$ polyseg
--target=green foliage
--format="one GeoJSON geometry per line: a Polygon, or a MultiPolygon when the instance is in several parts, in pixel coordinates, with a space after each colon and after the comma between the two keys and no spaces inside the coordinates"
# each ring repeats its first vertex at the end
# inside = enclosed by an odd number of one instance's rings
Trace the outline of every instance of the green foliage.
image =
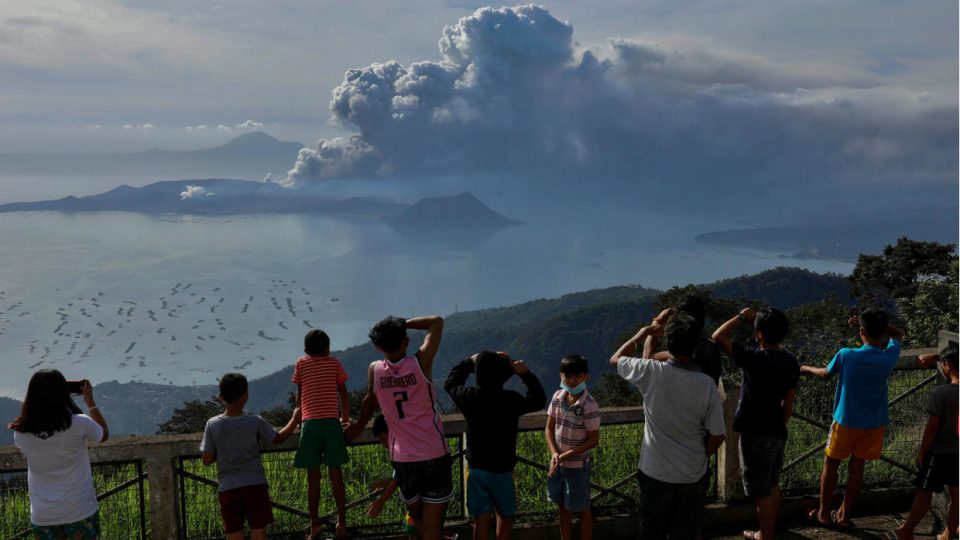
{"type": "Polygon", "coordinates": [[[260,416],[266,421],[273,426],[285,426],[292,416],[293,410],[296,405],[296,394],[293,392],[288,392],[287,405],[280,405],[260,411],[260,416]]]}
{"type": "Polygon", "coordinates": [[[366,393],[366,388],[362,388],[349,392],[349,397],[351,417],[353,419],[358,418],[362,401],[366,393]]]}
{"type": "Polygon", "coordinates": [[[215,398],[211,398],[207,401],[195,400],[184,402],[182,406],[175,409],[172,417],[158,426],[157,434],[165,435],[198,433],[203,432],[208,419],[223,412],[224,404],[215,398]]]}
{"type": "Polygon", "coordinates": [[[896,244],[885,248],[882,255],[860,255],[858,262],[850,278],[852,294],[862,307],[881,306],[894,311],[906,334],[905,341],[908,346],[932,346],[936,344],[937,332],[943,328],[956,329],[958,308],[957,293],[958,282],[957,273],[958,263],[954,245],[899,238],[896,244]]]}
{"type": "Polygon", "coordinates": [[[642,403],[640,395],[636,388],[615,373],[604,373],[596,384],[591,394],[601,407],[617,407],[638,406],[642,403]]]}
{"type": "Polygon", "coordinates": [[[774,307],[784,310],[808,303],[820,300],[829,295],[842,299],[848,298],[850,285],[847,277],[832,273],[820,274],[806,269],[779,267],[756,274],[721,280],[708,286],[713,296],[717,298],[736,299],[753,299],[763,305],[774,307]]]}
{"type": "Polygon", "coordinates": [[[856,313],[856,309],[842,303],[833,297],[804,305],[785,311],[791,327],[783,344],[785,348],[791,352],[804,364],[819,366],[825,366],[838,350],[843,347],[857,346],[858,331],[847,324],[849,317],[856,313]]]}
{"type": "Polygon", "coordinates": [[[745,297],[731,298],[717,298],[711,289],[705,286],[689,284],[684,286],[675,286],[658,296],[653,304],[658,312],[663,309],[675,307],[681,303],[687,295],[697,295],[703,299],[707,318],[707,327],[716,326],[738,312],[743,307],[749,305],[755,307],[766,307],[764,303],[756,300],[749,300],[745,297]]]}

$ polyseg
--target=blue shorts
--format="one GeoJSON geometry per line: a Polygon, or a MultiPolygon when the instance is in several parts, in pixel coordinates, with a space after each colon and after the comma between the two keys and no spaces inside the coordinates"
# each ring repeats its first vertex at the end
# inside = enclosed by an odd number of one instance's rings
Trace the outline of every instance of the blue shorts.
{"type": "Polygon", "coordinates": [[[548,478],[547,485],[549,499],[555,503],[562,506],[570,512],[577,513],[590,509],[590,482],[591,472],[589,463],[585,463],[582,468],[567,468],[562,466],[558,467],[555,474],[548,478]]]}
{"type": "Polygon", "coordinates": [[[475,516],[490,514],[494,512],[503,517],[512,517],[516,512],[516,502],[513,472],[501,473],[494,473],[470,467],[467,474],[467,508],[470,515],[475,516]]]}

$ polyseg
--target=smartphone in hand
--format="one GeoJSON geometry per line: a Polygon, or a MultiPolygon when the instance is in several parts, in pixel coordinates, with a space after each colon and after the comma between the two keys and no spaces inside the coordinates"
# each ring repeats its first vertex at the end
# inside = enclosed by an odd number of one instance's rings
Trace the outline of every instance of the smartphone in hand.
{"type": "Polygon", "coordinates": [[[81,395],[83,391],[85,380],[75,380],[71,381],[67,381],[68,390],[70,394],[77,395],[81,395]]]}

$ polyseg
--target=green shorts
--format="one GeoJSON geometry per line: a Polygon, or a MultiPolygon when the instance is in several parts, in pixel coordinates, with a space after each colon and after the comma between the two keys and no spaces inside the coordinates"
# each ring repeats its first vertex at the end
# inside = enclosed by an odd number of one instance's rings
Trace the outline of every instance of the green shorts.
{"type": "Polygon", "coordinates": [[[348,462],[348,456],[341,423],[338,419],[310,419],[302,422],[300,441],[295,457],[294,464],[296,468],[318,469],[323,465],[330,467],[339,467],[348,462]]]}
{"type": "Polygon", "coordinates": [[[70,540],[94,540],[100,536],[99,513],[94,513],[93,515],[83,520],[69,524],[50,526],[42,526],[31,524],[31,532],[33,533],[35,540],[56,540],[64,538],[70,540]]]}

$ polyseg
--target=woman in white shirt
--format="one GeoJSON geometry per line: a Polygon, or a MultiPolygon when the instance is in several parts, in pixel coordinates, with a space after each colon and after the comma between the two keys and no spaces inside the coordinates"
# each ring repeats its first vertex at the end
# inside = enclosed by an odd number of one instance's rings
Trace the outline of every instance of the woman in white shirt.
{"type": "Polygon", "coordinates": [[[75,539],[95,539],[100,536],[98,508],[87,447],[87,442],[102,442],[108,439],[108,426],[94,401],[91,383],[84,379],[73,390],[82,394],[89,415],[84,415],[71,398],[70,387],[62,374],[58,370],[45,369],[37,372],[31,378],[20,416],[7,427],[14,430],[14,442],[28,461],[28,482],[31,510],[31,527],[36,540],[75,539]]]}

